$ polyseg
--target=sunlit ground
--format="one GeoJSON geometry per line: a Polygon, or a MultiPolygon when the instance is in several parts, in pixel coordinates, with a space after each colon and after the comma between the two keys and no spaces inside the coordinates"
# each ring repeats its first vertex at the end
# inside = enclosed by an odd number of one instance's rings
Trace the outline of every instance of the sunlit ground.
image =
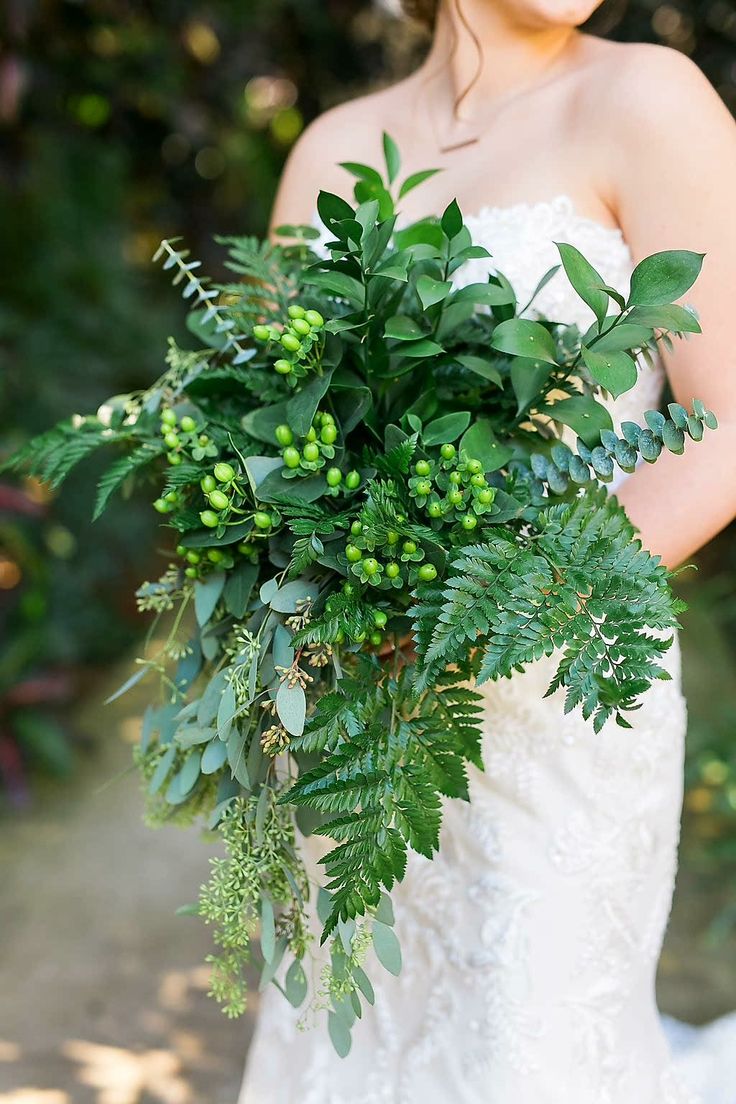
{"type": "MultiPolygon", "coordinates": [[[[208,932],[198,920],[174,916],[177,907],[194,899],[212,849],[193,831],[150,831],[140,822],[141,802],[136,775],[126,770],[147,687],[103,709],[102,698],[125,677],[125,664],[104,685],[93,685],[78,718],[81,730],[96,738],[97,754],[82,767],[74,781],[41,791],[33,811],[3,825],[0,841],[0,932],[0,1104],[234,1104],[252,1021],[228,1022],[207,995],[207,969],[201,964],[210,948],[208,932]]],[[[689,820],[684,846],[686,860],[660,975],[660,1000],[666,1011],[700,1022],[736,1006],[736,957],[734,940],[719,943],[705,936],[712,919],[732,888],[698,871],[699,834],[714,830],[707,806],[689,820]]],[[[736,704],[736,671],[707,619],[694,619],[685,649],[693,711],[701,717],[715,700],[736,704]]]]}

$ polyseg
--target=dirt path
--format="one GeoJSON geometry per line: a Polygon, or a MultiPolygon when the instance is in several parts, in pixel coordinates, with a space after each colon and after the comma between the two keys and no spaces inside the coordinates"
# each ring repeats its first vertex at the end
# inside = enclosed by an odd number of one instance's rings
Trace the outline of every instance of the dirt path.
{"type": "MultiPolygon", "coordinates": [[[[96,739],[97,752],[72,782],[43,794],[30,814],[4,824],[0,841],[2,958],[0,962],[0,1104],[234,1104],[251,1021],[228,1022],[206,995],[209,936],[199,920],[174,916],[177,906],[192,900],[206,873],[210,848],[194,832],[171,829],[152,832],[143,826],[137,777],[126,770],[145,692],[103,709],[101,703],[107,688],[95,686],[79,716],[80,727],[96,739]]],[[[692,935],[705,929],[715,906],[717,891],[702,892],[704,883],[687,867],[682,873],[676,906],[660,973],[661,1006],[677,1015],[703,1021],[736,1005],[736,958],[732,947],[708,947],[692,935]]],[[[110,675],[110,687],[117,685],[117,671],[110,675]]]]}

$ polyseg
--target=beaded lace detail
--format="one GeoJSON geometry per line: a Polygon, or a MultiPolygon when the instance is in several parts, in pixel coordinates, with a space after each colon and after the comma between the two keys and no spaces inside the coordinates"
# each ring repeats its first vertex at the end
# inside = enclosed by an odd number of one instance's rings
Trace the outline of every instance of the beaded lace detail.
{"type": "MultiPolygon", "coordinates": [[[[339,1060],[327,1039],[323,1013],[316,1030],[300,1030],[298,1014],[274,988],[265,993],[239,1104],[494,1104],[699,1104],[673,1063],[654,1001],[654,974],[670,906],[676,868],[686,715],[680,687],[677,642],[666,657],[673,681],[656,683],[627,731],[609,723],[597,737],[578,714],[565,715],[559,693],[544,699],[555,662],[545,658],[522,674],[484,687],[484,773],[472,770],[470,803],[447,803],[440,854],[431,862],[412,854],[405,879],[393,896],[405,966],[398,980],[386,974],[371,956],[367,966],[376,989],[376,1003],[354,1027],[352,1054],[339,1060]]],[[[522,304],[529,299],[541,277],[560,259],[554,241],[575,244],[613,287],[627,292],[632,256],[621,234],[580,216],[567,196],[545,203],[486,209],[466,220],[476,242],[487,246],[494,259],[470,262],[458,276],[460,283],[484,280],[495,265],[510,279],[522,304]]],[[[559,272],[534,303],[543,316],[587,328],[592,316],[559,272]]],[[[736,1041],[736,1024],[712,1041],[700,1067],[691,1057],[687,1068],[708,1091],[707,1104],[726,1104],[725,1091],[734,1084],[713,1074],[736,1041]]],[[[664,373],[657,367],[643,369],[637,387],[614,410],[614,419],[637,418],[659,399],[664,373]]],[[[302,851],[317,880],[318,846],[306,839],[302,851]]],[[[319,982],[320,961],[316,950],[311,974],[319,982]]]]}

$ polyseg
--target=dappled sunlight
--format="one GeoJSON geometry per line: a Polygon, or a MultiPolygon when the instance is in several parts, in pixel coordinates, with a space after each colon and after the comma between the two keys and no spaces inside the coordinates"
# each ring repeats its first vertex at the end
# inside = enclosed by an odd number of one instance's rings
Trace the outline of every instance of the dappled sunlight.
{"type": "Polygon", "coordinates": [[[0,1039],[0,1062],[15,1062],[20,1058],[21,1052],[21,1048],[17,1043],[2,1039],[0,1039]]]}
{"type": "Polygon", "coordinates": [[[139,1104],[144,1098],[144,1094],[163,1104],[189,1104],[193,1099],[191,1090],[183,1076],[181,1061],[176,1055],[164,1050],[150,1050],[137,1052],[80,1040],[70,1040],[61,1047],[64,1055],[80,1065],[76,1078],[83,1084],[96,1090],[95,1104],[139,1104]]]}
{"type": "Polygon", "coordinates": [[[72,1098],[65,1092],[58,1090],[38,1089],[29,1087],[13,1090],[8,1093],[0,1093],[0,1104],[72,1104],[72,1098]]]}

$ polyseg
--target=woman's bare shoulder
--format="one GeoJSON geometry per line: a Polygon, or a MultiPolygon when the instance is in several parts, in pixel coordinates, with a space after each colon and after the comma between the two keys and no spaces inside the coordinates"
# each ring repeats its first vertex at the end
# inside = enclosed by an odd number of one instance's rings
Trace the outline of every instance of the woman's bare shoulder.
{"type": "Polygon", "coordinates": [[[411,94],[412,78],[346,102],[323,113],[303,133],[290,154],[282,179],[274,211],[274,223],[303,222],[312,217],[319,190],[329,190],[350,198],[352,177],[340,166],[341,162],[353,161],[379,167],[382,159],[381,137],[383,130],[391,128],[391,121],[401,117],[411,94]]]}

